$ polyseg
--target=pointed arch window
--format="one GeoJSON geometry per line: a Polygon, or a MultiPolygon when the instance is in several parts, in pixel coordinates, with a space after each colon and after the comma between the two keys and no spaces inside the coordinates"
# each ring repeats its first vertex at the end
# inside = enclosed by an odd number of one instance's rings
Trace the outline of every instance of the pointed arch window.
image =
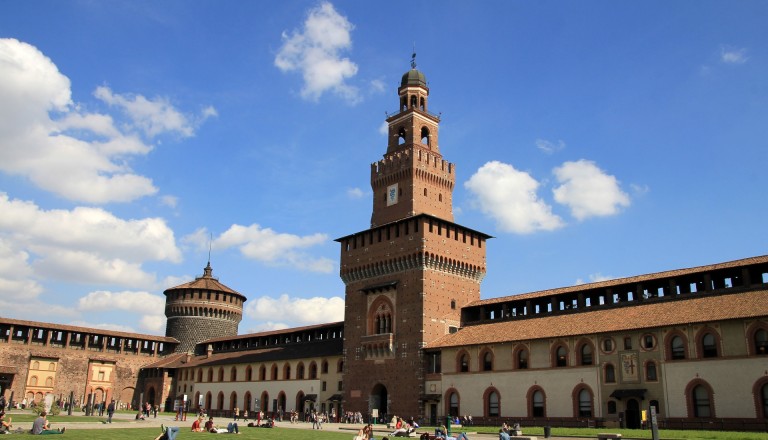
{"type": "Polygon", "coordinates": [[[589,342],[585,342],[580,346],[579,355],[579,364],[583,366],[593,365],[593,347],[589,342]]]}
{"type": "Polygon", "coordinates": [[[488,391],[486,399],[487,417],[498,417],[500,414],[500,402],[499,393],[495,390],[493,390],[489,392],[488,391]]]}
{"type": "Polygon", "coordinates": [[[486,351],[484,354],[482,359],[483,371],[492,371],[493,369],[493,355],[490,351],[486,351]]]}
{"type": "Polygon", "coordinates": [[[469,372],[469,355],[465,353],[462,353],[459,358],[459,372],[466,373],[464,372],[469,372]]]}
{"type": "Polygon", "coordinates": [[[539,390],[535,390],[530,396],[530,400],[529,404],[531,409],[531,417],[546,417],[546,400],[543,391],[539,390]]]}
{"type": "Polygon", "coordinates": [[[421,143],[425,145],[430,145],[430,133],[428,128],[426,127],[422,127],[421,132],[421,143]]]}
{"type": "Polygon", "coordinates": [[[592,393],[586,388],[582,388],[577,395],[578,400],[577,403],[578,413],[578,417],[592,417],[593,409],[593,400],[592,393]]]}
{"type": "Polygon", "coordinates": [[[563,345],[559,345],[555,350],[555,367],[566,367],[568,363],[567,353],[567,349],[563,345]]]}
{"type": "Polygon", "coordinates": [[[615,368],[613,364],[608,363],[605,365],[604,372],[604,379],[606,383],[616,383],[615,368]]]}
{"type": "Polygon", "coordinates": [[[516,353],[515,360],[516,365],[514,366],[518,369],[528,369],[528,362],[529,354],[527,349],[524,347],[518,349],[516,353]]]}
{"type": "Polygon", "coordinates": [[[449,404],[449,415],[453,417],[457,417],[459,414],[459,398],[458,393],[454,392],[453,391],[450,395],[448,400],[449,404]]]}
{"type": "Polygon", "coordinates": [[[715,337],[712,333],[708,332],[703,335],[701,340],[702,348],[702,356],[705,358],[709,358],[718,357],[717,342],[715,337]]]}
{"type": "Polygon", "coordinates": [[[676,335],[671,338],[670,343],[670,351],[672,360],[681,360],[686,359],[686,345],[685,341],[683,337],[679,335],[676,335]]]}
{"type": "Polygon", "coordinates": [[[762,419],[768,419],[768,381],[761,387],[759,396],[761,403],[760,407],[762,408],[762,419]]]}

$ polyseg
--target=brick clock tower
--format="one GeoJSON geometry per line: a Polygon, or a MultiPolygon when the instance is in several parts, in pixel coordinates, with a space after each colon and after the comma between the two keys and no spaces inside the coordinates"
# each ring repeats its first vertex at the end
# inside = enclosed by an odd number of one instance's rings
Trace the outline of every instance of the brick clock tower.
{"type": "Polygon", "coordinates": [[[488,235],[453,223],[452,194],[455,182],[455,165],[444,160],[438,145],[439,116],[428,111],[429,90],[424,74],[412,63],[412,69],[403,75],[398,92],[400,109],[386,119],[389,129],[387,150],[382,159],[371,165],[371,185],[373,192],[373,209],[370,229],[337,239],[341,245],[340,274],[345,286],[344,409],[369,414],[375,409],[380,414],[407,416],[424,415],[426,403],[439,403],[439,398],[423,388],[428,363],[422,350],[437,338],[459,328],[461,307],[480,298],[480,284],[486,272],[485,246],[488,235]]]}

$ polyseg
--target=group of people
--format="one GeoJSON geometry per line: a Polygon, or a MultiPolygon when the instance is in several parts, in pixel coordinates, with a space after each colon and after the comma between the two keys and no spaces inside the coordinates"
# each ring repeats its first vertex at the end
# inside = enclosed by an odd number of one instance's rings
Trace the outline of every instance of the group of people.
{"type": "Polygon", "coordinates": [[[235,422],[229,422],[226,428],[221,428],[216,425],[214,421],[213,417],[209,417],[208,421],[203,423],[204,418],[199,416],[193,423],[191,428],[192,432],[199,432],[222,433],[239,434],[239,425],[235,422]]]}
{"type": "Polygon", "coordinates": [[[401,418],[394,415],[388,426],[389,427],[395,430],[389,435],[397,437],[409,437],[419,426],[412,417],[407,423],[401,418]]]}

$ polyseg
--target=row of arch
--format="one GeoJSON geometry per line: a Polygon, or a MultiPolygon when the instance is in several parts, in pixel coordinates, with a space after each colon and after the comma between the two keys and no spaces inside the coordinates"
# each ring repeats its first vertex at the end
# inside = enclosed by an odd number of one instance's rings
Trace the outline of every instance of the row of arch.
{"type": "MultiPolygon", "coordinates": [[[[254,379],[254,370],[252,366],[248,365],[244,372],[243,381],[250,382],[256,380],[261,381],[272,380],[309,379],[316,379],[319,374],[328,374],[330,366],[329,362],[325,360],[321,362],[319,369],[317,362],[312,361],[307,365],[303,362],[299,362],[296,366],[296,372],[294,376],[292,373],[292,365],[286,361],[281,368],[274,362],[267,370],[267,366],[261,365],[258,370],[258,378],[254,379]],[[282,371],[282,377],[280,377],[280,371],[282,371]]],[[[228,379],[225,375],[225,370],[223,366],[216,369],[212,367],[195,369],[187,369],[182,372],[182,380],[188,381],[196,378],[196,382],[200,383],[225,382],[225,381],[234,382],[241,380],[239,376],[237,367],[233,366],[229,369],[229,374],[228,379]]],[[[336,372],[340,374],[343,370],[343,360],[340,359],[336,365],[336,372]]]]}
{"type": "MultiPolygon", "coordinates": [[[[548,367],[587,366],[595,364],[595,348],[591,340],[585,338],[577,342],[574,352],[575,356],[575,361],[566,342],[558,342],[551,345],[550,352],[551,363],[548,367]]],[[[697,332],[695,339],[696,355],[697,359],[716,358],[722,356],[721,338],[718,332],[710,327],[704,327],[697,332]]],[[[665,336],[664,349],[664,356],[667,361],[683,360],[688,358],[689,353],[688,340],[684,332],[678,330],[674,330],[665,336]]],[[[768,323],[755,323],[747,331],[747,337],[750,342],[748,348],[749,355],[755,356],[768,355],[768,323]]],[[[513,368],[518,369],[529,369],[530,349],[527,344],[522,343],[515,346],[512,352],[513,368]]],[[[494,371],[495,352],[490,348],[486,348],[479,351],[477,364],[480,371],[494,371]]],[[[470,362],[472,358],[466,349],[458,352],[456,356],[456,372],[471,372],[470,362]]],[[[655,348],[655,335],[648,334],[641,338],[641,346],[648,351],[655,348]]],[[[649,380],[656,380],[656,364],[652,361],[645,365],[646,375],[649,380]]],[[[604,353],[611,353],[616,349],[612,339],[605,339],[602,348],[604,353]],[[606,345],[611,345],[610,349],[606,351],[606,345]],[[605,343],[610,340],[610,344],[605,343]]],[[[609,372],[605,372],[606,377],[610,377],[609,372]]]]}
{"type": "MultiPolygon", "coordinates": [[[[209,391],[202,397],[204,398],[202,406],[210,415],[210,410],[232,410],[236,408],[252,413],[258,411],[263,411],[264,413],[277,412],[285,413],[289,411],[296,411],[301,412],[314,410],[315,404],[314,399],[307,395],[302,391],[297,392],[295,396],[292,409],[287,406],[287,397],[285,391],[280,391],[274,401],[270,401],[270,396],[268,392],[264,391],[259,395],[258,400],[255,400],[251,391],[245,391],[241,402],[237,391],[232,391],[229,395],[228,401],[224,402],[226,397],[223,391],[219,391],[216,395],[216,401],[213,400],[213,392],[209,391]]],[[[200,402],[201,392],[196,392],[193,402],[196,404],[200,402]]]]}
{"type": "Polygon", "coordinates": [[[185,317],[191,316],[213,318],[239,322],[241,319],[241,313],[234,312],[230,310],[226,310],[212,307],[168,307],[169,314],[168,317],[176,317],[180,316],[185,317]]]}
{"type": "Polygon", "coordinates": [[[423,253],[419,252],[405,256],[365,265],[342,271],[341,276],[346,283],[359,280],[391,274],[404,271],[417,269],[421,270],[426,269],[430,269],[448,273],[455,275],[480,281],[486,273],[482,267],[430,253],[423,253]]]}
{"type": "Polygon", "coordinates": [[[232,304],[241,306],[245,302],[240,295],[230,293],[214,291],[197,291],[189,289],[182,290],[170,290],[166,292],[166,296],[169,302],[184,302],[188,300],[195,300],[195,293],[197,293],[197,300],[203,300],[203,295],[205,292],[205,300],[232,304]]]}
{"type": "MultiPolygon", "coordinates": [[[[688,418],[716,418],[715,393],[711,385],[700,377],[689,381],[684,390],[687,414],[688,418]]],[[[580,384],[573,388],[570,398],[573,404],[573,417],[587,418],[596,416],[594,396],[593,390],[587,384],[580,384]]],[[[547,395],[544,389],[537,384],[529,388],[526,395],[527,418],[547,417],[547,395]]],[[[503,414],[503,404],[502,394],[496,387],[490,386],[483,393],[483,417],[517,416],[522,418],[522,414],[503,414]]],[[[762,377],[753,384],[752,391],[757,418],[768,419],[768,377],[762,377]]],[[[444,395],[445,413],[454,416],[462,415],[460,393],[454,388],[449,388],[444,395]]],[[[611,414],[616,414],[616,400],[608,400],[606,404],[606,413],[611,414]]],[[[655,407],[658,414],[661,409],[657,401],[651,399],[650,404],[655,407]]]]}

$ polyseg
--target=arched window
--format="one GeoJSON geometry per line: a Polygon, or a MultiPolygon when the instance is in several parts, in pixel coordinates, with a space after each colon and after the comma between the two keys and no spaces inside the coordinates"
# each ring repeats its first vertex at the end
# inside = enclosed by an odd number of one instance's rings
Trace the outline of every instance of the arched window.
{"type": "Polygon", "coordinates": [[[198,370],[197,378],[197,382],[202,383],[203,379],[203,372],[201,368],[200,370],[198,370]]]}
{"type": "Polygon", "coordinates": [[[646,380],[649,381],[658,381],[656,363],[653,361],[649,361],[646,365],[645,371],[646,373],[646,380]]]}
{"type": "Polygon", "coordinates": [[[262,365],[259,369],[259,380],[261,381],[265,381],[266,379],[266,367],[262,365]]]}
{"type": "Polygon", "coordinates": [[[458,367],[459,372],[466,373],[464,372],[469,372],[469,355],[466,353],[461,353],[459,359],[459,369],[458,367]]]}
{"type": "Polygon", "coordinates": [[[713,358],[718,357],[718,349],[719,339],[718,335],[714,330],[705,328],[697,335],[697,349],[699,358],[713,358]]]}
{"type": "Polygon", "coordinates": [[[546,417],[546,398],[542,390],[536,389],[529,393],[529,406],[531,414],[530,417],[546,417]]]}
{"type": "Polygon", "coordinates": [[[564,345],[558,345],[555,350],[555,367],[564,367],[568,365],[567,350],[564,345]]]}
{"type": "Polygon", "coordinates": [[[608,363],[607,363],[604,368],[604,375],[605,379],[604,379],[606,383],[616,383],[615,368],[612,364],[608,363]]]}
{"type": "Polygon", "coordinates": [[[40,369],[40,365],[39,361],[34,361],[33,360],[31,369],[34,370],[38,370],[40,369]]]}
{"type": "Polygon", "coordinates": [[[707,418],[712,417],[712,411],[709,390],[702,385],[698,385],[693,388],[692,394],[693,412],[693,416],[699,418],[707,418]]]}
{"type": "Polygon", "coordinates": [[[321,374],[328,374],[329,368],[329,366],[328,361],[324,360],[323,361],[321,365],[321,374]]]}
{"type": "Polygon", "coordinates": [[[449,416],[455,417],[459,415],[459,396],[457,392],[451,392],[447,400],[449,406],[448,410],[449,416]]]}
{"type": "Polygon", "coordinates": [[[315,362],[312,362],[309,367],[309,379],[317,379],[317,366],[315,362]]]}
{"type": "Polygon", "coordinates": [[[754,334],[754,353],[757,355],[764,355],[768,354],[768,331],[762,328],[757,330],[754,334]]]}
{"type": "Polygon", "coordinates": [[[277,365],[273,364],[271,368],[271,380],[275,381],[278,380],[278,369],[277,365]]]}
{"type": "Polygon", "coordinates": [[[499,393],[494,389],[486,391],[485,401],[486,411],[487,417],[498,417],[500,414],[500,404],[499,393]]]}
{"type": "Polygon", "coordinates": [[[421,132],[421,143],[425,145],[429,145],[430,143],[430,136],[429,129],[426,127],[422,127],[421,132]]]}
{"type": "Polygon", "coordinates": [[[218,371],[218,382],[223,382],[224,380],[224,371],[223,367],[220,367],[218,371]]]}
{"type": "Polygon", "coordinates": [[[48,387],[53,387],[53,378],[51,377],[47,377],[46,380],[45,386],[48,387]]]}
{"type": "Polygon", "coordinates": [[[593,350],[592,346],[589,342],[585,342],[580,346],[579,353],[579,364],[585,366],[593,364],[593,350]]]}
{"type": "Polygon", "coordinates": [[[762,419],[768,419],[768,382],[761,387],[760,396],[762,412],[762,419]]]}
{"type": "Polygon", "coordinates": [[[482,361],[483,371],[492,371],[493,369],[493,355],[490,351],[486,351],[483,356],[482,361]]]}
{"type": "Polygon", "coordinates": [[[398,132],[398,145],[402,145],[405,144],[406,140],[406,135],[405,128],[403,127],[401,127],[398,132]]]}
{"type": "Polygon", "coordinates": [[[230,381],[235,382],[237,381],[237,371],[236,367],[233,366],[231,369],[230,376],[230,381]]]}
{"type": "Polygon", "coordinates": [[[593,411],[593,399],[592,394],[588,388],[583,387],[575,393],[576,400],[575,405],[577,409],[575,417],[592,417],[593,411]]]}
{"type": "Polygon", "coordinates": [[[291,367],[289,363],[286,363],[283,368],[283,379],[286,380],[290,380],[291,378],[291,367]]]}
{"type": "Polygon", "coordinates": [[[528,369],[528,358],[529,356],[527,348],[523,346],[517,348],[515,352],[514,358],[515,364],[515,368],[520,369],[528,369]]]}
{"type": "Polygon", "coordinates": [[[246,381],[250,382],[252,379],[252,369],[250,365],[246,367],[246,381]]]}
{"type": "Polygon", "coordinates": [[[683,337],[679,335],[674,335],[670,340],[669,346],[670,352],[670,356],[672,360],[679,360],[686,359],[686,351],[687,353],[686,343],[683,337]]]}
{"type": "Polygon", "coordinates": [[[36,386],[38,382],[38,380],[37,376],[32,376],[29,381],[29,385],[32,386],[36,386]]]}
{"type": "Polygon", "coordinates": [[[208,376],[207,381],[210,382],[208,383],[213,382],[213,369],[210,367],[209,366],[208,372],[208,376]]]}
{"type": "Polygon", "coordinates": [[[304,379],[305,377],[305,368],[303,363],[299,363],[297,367],[297,379],[304,379]]]}

